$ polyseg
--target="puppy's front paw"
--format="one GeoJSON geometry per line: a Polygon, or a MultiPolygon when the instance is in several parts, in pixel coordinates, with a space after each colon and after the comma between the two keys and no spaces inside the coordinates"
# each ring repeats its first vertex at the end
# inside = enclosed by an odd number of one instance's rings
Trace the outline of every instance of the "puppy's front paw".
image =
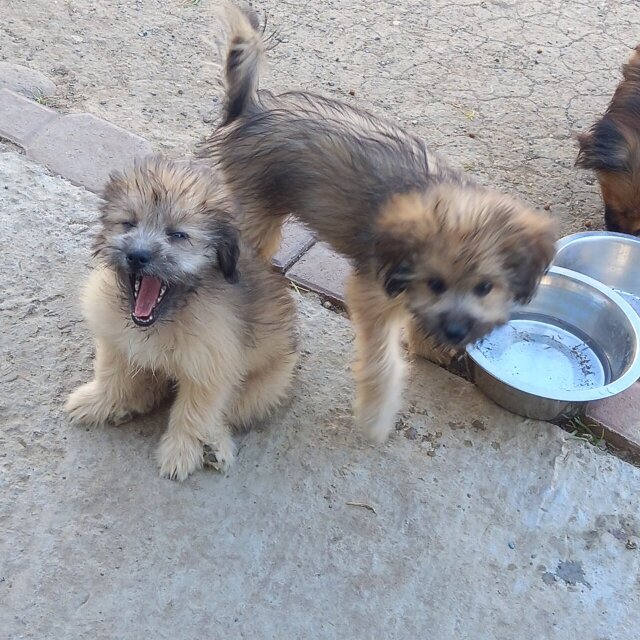
{"type": "Polygon", "coordinates": [[[234,447],[232,439],[228,438],[221,442],[213,444],[205,444],[203,448],[205,466],[211,467],[220,472],[226,472],[232,464],[234,457],[234,447]]]}
{"type": "Polygon", "coordinates": [[[354,415],[357,428],[363,433],[372,441],[376,443],[381,443],[385,442],[392,431],[395,423],[395,417],[397,410],[397,406],[380,406],[379,403],[371,405],[358,402],[355,407],[354,415]]]}
{"type": "Polygon", "coordinates": [[[203,465],[203,454],[202,443],[198,440],[187,435],[173,432],[166,432],[162,438],[157,455],[160,473],[161,477],[182,481],[203,465]]]}
{"type": "Polygon", "coordinates": [[[64,408],[72,424],[79,425],[97,426],[107,423],[114,425],[119,425],[131,419],[132,412],[122,407],[118,407],[109,401],[108,393],[97,384],[95,380],[76,389],[68,398],[64,408]]]}
{"type": "Polygon", "coordinates": [[[368,411],[360,411],[356,410],[355,417],[355,421],[358,429],[363,433],[371,440],[376,443],[382,443],[386,441],[392,429],[391,423],[384,420],[378,415],[368,411]]]}

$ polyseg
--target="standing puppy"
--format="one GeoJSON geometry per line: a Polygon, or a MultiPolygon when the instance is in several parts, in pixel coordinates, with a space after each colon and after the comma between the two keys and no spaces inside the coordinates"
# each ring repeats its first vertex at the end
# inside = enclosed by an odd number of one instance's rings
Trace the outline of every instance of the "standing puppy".
{"type": "Polygon", "coordinates": [[[213,173],[152,157],[125,174],[114,173],[105,189],[100,231],[94,249],[101,264],[91,274],[83,295],[84,315],[96,339],[95,379],[72,393],[65,406],[72,422],[86,424],[119,423],[152,409],[167,391],[168,383],[177,383],[177,396],[157,455],[162,476],[183,480],[205,462],[224,471],[233,460],[234,448],[229,426],[244,428],[265,417],[281,401],[289,385],[296,360],[295,335],[295,308],[284,279],[276,275],[243,244],[228,220],[232,208],[224,188],[213,173]]]}
{"type": "Polygon", "coordinates": [[[415,350],[424,351],[423,336],[458,349],[506,321],[513,303],[529,300],[554,253],[550,221],[509,197],[476,185],[431,153],[424,142],[390,123],[339,102],[308,93],[289,93],[278,96],[257,89],[259,68],[264,56],[263,41],[240,10],[229,8],[230,42],[226,67],[226,100],[223,124],[202,146],[201,156],[210,158],[220,166],[233,193],[243,206],[245,235],[266,259],[279,247],[283,219],[292,212],[355,266],[347,291],[349,310],[356,329],[356,419],[376,440],[384,440],[392,428],[402,393],[405,365],[401,347],[401,329],[411,319],[410,342],[415,350]]]}
{"type": "Polygon", "coordinates": [[[595,170],[600,185],[605,207],[605,224],[609,231],[622,232],[634,235],[640,235],[640,45],[635,49],[627,63],[623,68],[623,80],[617,88],[605,114],[588,132],[579,136],[580,149],[576,163],[579,167],[595,170]]]}

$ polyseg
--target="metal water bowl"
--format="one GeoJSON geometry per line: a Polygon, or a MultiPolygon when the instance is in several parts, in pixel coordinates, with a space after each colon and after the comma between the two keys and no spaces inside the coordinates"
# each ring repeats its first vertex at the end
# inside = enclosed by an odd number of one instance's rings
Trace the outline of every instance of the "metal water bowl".
{"type": "Polygon", "coordinates": [[[586,275],[554,265],[543,278],[531,303],[514,310],[508,323],[467,348],[470,372],[475,383],[487,396],[508,410],[527,417],[551,421],[583,414],[590,402],[612,396],[629,388],[640,377],[640,317],[622,297],[608,286],[586,275]]]}

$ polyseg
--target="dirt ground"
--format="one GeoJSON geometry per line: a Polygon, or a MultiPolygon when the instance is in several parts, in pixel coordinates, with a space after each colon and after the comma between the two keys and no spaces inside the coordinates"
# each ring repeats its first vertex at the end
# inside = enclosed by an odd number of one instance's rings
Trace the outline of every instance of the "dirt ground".
{"type": "MultiPolygon", "coordinates": [[[[573,167],[576,150],[572,132],[584,130],[608,103],[630,48],[637,44],[640,4],[607,0],[564,1],[462,0],[400,0],[392,2],[282,1],[255,2],[258,12],[268,15],[268,30],[278,30],[280,43],[269,55],[269,70],[264,85],[276,91],[303,88],[342,99],[398,121],[425,137],[455,165],[466,169],[483,182],[516,193],[536,205],[549,207],[563,232],[602,226],[600,197],[592,176],[573,167]]],[[[214,0],[63,0],[3,0],[0,27],[0,59],[28,65],[49,75],[59,87],[49,103],[65,112],[88,111],[149,138],[158,149],[175,156],[186,155],[217,119],[220,89],[215,40],[218,33],[214,0]]]]}

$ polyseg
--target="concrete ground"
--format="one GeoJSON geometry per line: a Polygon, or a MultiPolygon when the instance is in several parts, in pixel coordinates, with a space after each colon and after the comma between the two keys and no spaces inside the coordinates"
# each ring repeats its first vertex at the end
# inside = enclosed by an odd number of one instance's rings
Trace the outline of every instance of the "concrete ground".
{"type": "Polygon", "coordinates": [[[91,430],[70,428],[60,410],[67,394],[91,375],[92,343],[78,312],[78,287],[88,271],[90,241],[96,218],[96,197],[58,178],[5,147],[0,147],[0,311],[2,315],[0,393],[0,637],[12,639],[260,638],[491,640],[548,640],[580,637],[586,640],[636,640],[640,599],[640,470],[549,425],[519,418],[494,406],[471,385],[423,361],[414,366],[400,428],[385,446],[371,446],[353,429],[350,409],[353,387],[349,372],[353,335],[348,320],[323,308],[315,298],[298,296],[303,350],[290,403],[267,429],[243,437],[237,463],[226,477],[204,470],[180,485],[157,477],[153,454],[167,418],[166,409],[122,427],[91,430]]]}

